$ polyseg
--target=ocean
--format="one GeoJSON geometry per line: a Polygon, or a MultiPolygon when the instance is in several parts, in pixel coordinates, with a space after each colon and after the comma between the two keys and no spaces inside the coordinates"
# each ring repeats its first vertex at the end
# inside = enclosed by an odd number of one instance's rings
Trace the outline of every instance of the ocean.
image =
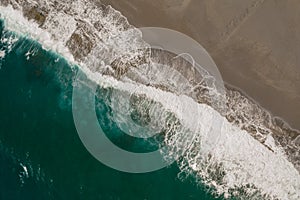
{"type": "Polygon", "coordinates": [[[198,43],[191,43],[190,37],[180,38],[174,37],[174,31],[152,27],[147,31],[133,27],[121,13],[110,6],[105,6],[93,1],[86,0],[68,1],[41,0],[37,3],[29,0],[19,1],[10,0],[12,6],[5,1],[0,3],[0,16],[3,20],[0,24],[0,87],[2,94],[0,100],[0,200],[13,199],[205,199],[300,200],[299,147],[299,132],[290,128],[240,91],[230,88],[219,90],[219,86],[225,85],[216,74],[210,74],[212,69],[218,70],[208,52],[198,43]],[[194,55],[177,52],[173,55],[168,53],[170,44],[180,47],[198,46],[199,50],[194,55]],[[163,167],[166,163],[176,160],[173,164],[163,167]],[[157,49],[150,54],[149,47],[157,49]]]}
{"type": "MultiPolygon", "coordinates": [[[[101,199],[107,200],[112,199],[139,199],[165,199],[221,199],[211,193],[211,189],[196,182],[194,177],[181,174],[176,163],[158,171],[141,174],[126,173],[118,171],[104,165],[94,158],[86,149],[79,138],[74,123],[72,112],[72,94],[74,78],[78,70],[76,66],[72,66],[62,57],[53,52],[43,49],[39,43],[28,38],[19,36],[12,32],[6,31],[2,20],[0,31],[0,51],[5,52],[0,61],[0,89],[1,93],[0,106],[0,200],[36,199],[40,200],[57,199],[82,199],[86,200],[101,199]],[[17,38],[16,42],[12,44],[8,41],[17,38]]],[[[98,119],[107,136],[118,145],[133,151],[147,151],[157,148],[153,142],[126,137],[122,132],[108,117],[109,107],[99,98],[96,103],[99,108],[97,112],[98,119]]]]}

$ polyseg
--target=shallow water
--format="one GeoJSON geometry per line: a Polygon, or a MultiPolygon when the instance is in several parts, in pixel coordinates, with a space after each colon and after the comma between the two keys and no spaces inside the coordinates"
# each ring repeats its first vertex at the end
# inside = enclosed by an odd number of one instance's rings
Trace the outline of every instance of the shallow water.
{"type": "MultiPolygon", "coordinates": [[[[73,120],[71,105],[72,84],[76,71],[64,59],[53,53],[43,50],[39,44],[26,38],[19,38],[18,42],[14,44],[8,53],[9,47],[2,39],[0,45],[0,50],[4,50],[7,54],[0,60],[0,89],[1,93],[0,104],[1,113],[0,120],[0,199],[86,199],[200,199],[216,199],[206,191],[209,189],[197,185],[192,177],[187,177],[184,181],[178,178],[179,169],[176,164],[164,169],[155,172],[143,174],[132,174],[116,171],[100,163],[89,154],[79,139],[73,120]]],[[[98,106],[103,109],[97,109],[98,119],[106,133],[116,144],[132,151],[147,151],[157,148],[150,141],[136,140],[126,136],[112,123],[108,123],[107,113],[109,108],[98,98],[98,106]]],[[[5,32],[1,25],[1,39],[8,38],[14,33],[5,32]]]]}

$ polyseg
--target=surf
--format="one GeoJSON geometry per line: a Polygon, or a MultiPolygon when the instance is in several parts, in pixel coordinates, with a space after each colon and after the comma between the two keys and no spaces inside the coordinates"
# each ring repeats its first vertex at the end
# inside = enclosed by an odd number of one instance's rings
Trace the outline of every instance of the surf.
{"type": "MultiPolygon", "coordinates": [[[[107,8],[112,14],[106,14],[102,23],[108,28],[108,32],[98,32],[98,36],[105,42],[99,44],[85,57],[74,57],[67,45],[67,40],[75,29],[73,25],[74,21],[70,19],[70,15],[60,22],[61,27],[67,21],[71,21],[71,25],[67,29],[61,30],[54,29],[50,27],[46,30],[41,28],[35,23],[24,18],[22,12],[10,7],[0,7],[1,18],[5,20],[5,28],[20,36],[29,37],[39,42],[47,50],[51,50],[61,55],[80,70],[92,81],[103,88],[111,88],[118,93],[144,95],[144,99],[149,99],[163,106],[152,113],[157,114],[163,109],[174,114],[176,119],[172,121],[174,125],[168,129],[174,129],[176,122],[180,121],[184,131],[166,131],[164,143],[168,148],[168,152],[160,152],[168,159],[175,157],[182,172],[195,176],[200,183],[214,188],[217,195],[223,195],[228,198],[232,196],[241,196],[253,198],[263,197],[269,199],[299,199],[300,183],[299,173],[288,159],[281,147],[272,144],[272,135],[269,141],[272,151],[244,130],[228,121],[225,117],[208,105],[198,103],[191,97],[168,92],[156,87],[147,86],[132,80],[121,80],[109,75],[114,68],[108,64],[117,58],[118,54],[124,55],[119,63],[125,60],[130,62],[146,52],[139,50],[149,46],[140,39],[141,33],[135,29],[120,37],[114,37],[122,31],[114,23],[112,8],[107,8]],[[212,115],[222,122],[220,126],[221,130],[218,134],[218,141],[213,147],[203,153],[203,142],[208,138],[214,123],[212,115]],[[200,111],[199,113],[189,113],[185,106],[181,110],[176,107],[177,102],[182,102],[183,105],[190,105],[200,111]],[[65,33],[60,42],[59,35],[65,33]],[[132,38],[136,38],[132,44],[132,38]]],[[[104,16],[94,7],[90,23],[95,24],[98,16],[104,16]]],[[[8,38],[7,49],[11,48],[15,41],[8,38]]],[[[121,115],[127,112],[126,110],[122,110],[121,115]]],[[[4,59],[7,53],[1,55],[4,59]]],[[[109,105],[113,107],[114,103],[109,105]]]]}

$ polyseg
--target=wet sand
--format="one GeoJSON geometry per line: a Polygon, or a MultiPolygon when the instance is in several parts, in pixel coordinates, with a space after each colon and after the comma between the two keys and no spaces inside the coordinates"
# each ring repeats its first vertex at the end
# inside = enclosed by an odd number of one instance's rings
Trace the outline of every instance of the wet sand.
{"type": "Polygon", "coordinates": [[[282,117],[286,121],[294,128],[300,130],[300,23],[300,3],[295,0],[280,1],[250,0],[241,1],[237,0],[221,3],[215,0],[135,0],[102,0],[103,3],[112,5],[116,9],[120,11],[128,18],[129,22],[137,27],[150,26],[155,26],[173,29],[184,33],[193,38],[206,48],[215,61],[225,82],[239,88],[276,116],[282,117]]]}

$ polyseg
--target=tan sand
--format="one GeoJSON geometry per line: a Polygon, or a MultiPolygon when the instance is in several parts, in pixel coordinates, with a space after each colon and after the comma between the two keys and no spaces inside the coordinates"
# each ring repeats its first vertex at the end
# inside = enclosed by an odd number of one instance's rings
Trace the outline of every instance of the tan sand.
{"type": "Polygon", "coordinates": [[[225,1],[211,0],[102,0],[103,3],[112,5],[115,8],[123,13],[128,19],[130,23],[138,27],[149,26],[155,26],[169,28],[182,32],[195,39],[206,48],[215,61],[223,77],[224,81],[241,89],[247,94],[258,102],[265,108],[274,114],[281,117],[289,123],[293,128],[300,129],[300,15],[300,3],[296,0],[288,0],[284,1],[246,0],[242,1],[238,0],[225,1]]]}

